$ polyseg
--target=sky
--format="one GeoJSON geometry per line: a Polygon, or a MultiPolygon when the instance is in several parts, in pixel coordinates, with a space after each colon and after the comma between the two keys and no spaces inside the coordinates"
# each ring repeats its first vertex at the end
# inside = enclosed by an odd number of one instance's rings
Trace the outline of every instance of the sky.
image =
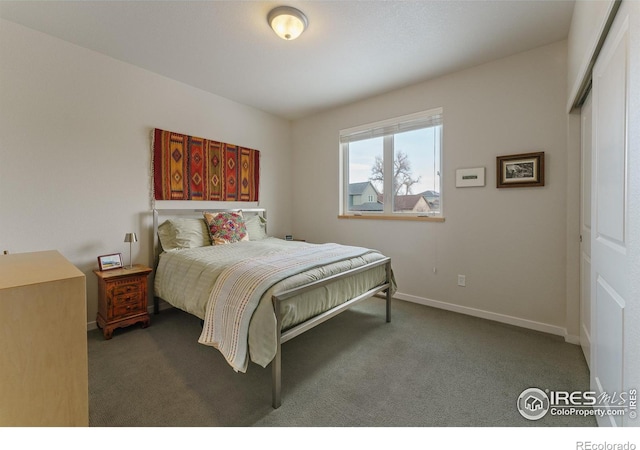
{"type": "MultiPolygon", "coordinates": [[[[431,127],[429,128],[395,134],[394,145],[394,152],[401,151],[408,155],[410,160],[413,178],[420,176],[420,182],[414,185],[411,193],[416,194],[428,190],[440,191],[439,186],[439,181],[436,177],[434,184],[434,144],[438,147],[441,134],[441,127],[431,127]]],[[[369,180],[376,156],[383,156],[383,137],[368,139],[349,143],[349,183],[355,183],[369,180]]],[[[435,173],[440,172],[440,162],[438,157],[435,161],[435,173]]],[[[375,187],[380,190],[380,186],[375,187]]]]}

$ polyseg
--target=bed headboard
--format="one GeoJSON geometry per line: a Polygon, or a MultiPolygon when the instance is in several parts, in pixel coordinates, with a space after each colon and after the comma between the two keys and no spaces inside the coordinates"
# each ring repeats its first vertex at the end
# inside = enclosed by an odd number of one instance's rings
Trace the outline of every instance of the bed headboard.
{"type": "Polygon", "coordinates": [[[266,221],[267,215],[265,208],[235,208],[225,209],[223,208],[217,209],[162,209],[155,208],[153,211],[153,222],[152,243],[151,247],[154,270],[156,270],[161,250],[158,234],[158,228],[165,220],[177,218],[198,218],[204,220],[203,213],[208,212],[216,213],[219,212],[241,212],[245,217],[253,215],[261,215],[266,221]]]}

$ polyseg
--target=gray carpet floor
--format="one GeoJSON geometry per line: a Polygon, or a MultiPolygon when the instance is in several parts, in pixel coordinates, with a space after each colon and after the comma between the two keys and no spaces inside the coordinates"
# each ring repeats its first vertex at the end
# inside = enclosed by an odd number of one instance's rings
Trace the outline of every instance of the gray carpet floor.
{"type": "Polygon", "coordinates": [[[153,316],[151,326],[145,330],[136,325],[115,331],[112,340],[104,340],[99,329],[88,332],[89,367],[90,426],[95,427],[381,427],[508,427],[543,426],[593,427],[597,424],[593,417],[555,416],[548,414],[539,421],[525,420],[516,409],[517,398],[524,389],[531,387],[554,390],[589,390],[588,368],[579,347],[567,343],[560,337],[406,302],[394,300],[392,323],[384,322],[384,301],[374,297],[283,345],[283,404],[277,411],[271,408],[271,371],[254,364],[243,374],[234,372],[217,350],[197,343],[201,328],[199,318],[171,308],[153,316]]]}

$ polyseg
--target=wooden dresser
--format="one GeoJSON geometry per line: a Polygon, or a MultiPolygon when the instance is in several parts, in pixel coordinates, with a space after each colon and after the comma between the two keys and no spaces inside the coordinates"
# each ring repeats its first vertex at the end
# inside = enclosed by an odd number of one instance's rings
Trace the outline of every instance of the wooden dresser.
{"type": "Polygon", "coordinates": [[[97,321],[98,326],[102,329],[105,339],[111,339],[114,329],[128,326],[141,322],[144,329],[151,323],[147,308],[147,277],[153,270],[143,265],[135,265],[131,268],[122,268],[103,271],[96,270],[94,272],[98,278],[99,299],[97,321]]]}
{"type": "Polygon", "coordinates": [[[88,426],[88,370],[86,297],[85,276],[56,250],[30,253],[0,255],[0,426],[19,427],[49,427],[88,426]]]}

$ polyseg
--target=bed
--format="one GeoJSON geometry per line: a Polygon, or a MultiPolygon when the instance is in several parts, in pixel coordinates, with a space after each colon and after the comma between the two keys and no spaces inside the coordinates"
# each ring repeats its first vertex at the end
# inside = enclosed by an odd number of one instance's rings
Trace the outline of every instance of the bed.
{"type": "Polygon", "coordinates": [[[272,365],[272,406],[277,409],[282,403],[281,348],[282,344],[342,312],[359,302],[375,295],[384,295],[386,302],[386,322],[391,321],[391,301],[395,286],[390,258],[373,249],[333,244],[317,244],[279,239],[268,235],[266,211],[260,208],[238,210],[153,210],[154,283],[154,313],[158,314],[160,300],[202,319],[203,330],[198,342],[217,348],[236,372],[245,372],[250,361],[264,367],[272,365]]]}

